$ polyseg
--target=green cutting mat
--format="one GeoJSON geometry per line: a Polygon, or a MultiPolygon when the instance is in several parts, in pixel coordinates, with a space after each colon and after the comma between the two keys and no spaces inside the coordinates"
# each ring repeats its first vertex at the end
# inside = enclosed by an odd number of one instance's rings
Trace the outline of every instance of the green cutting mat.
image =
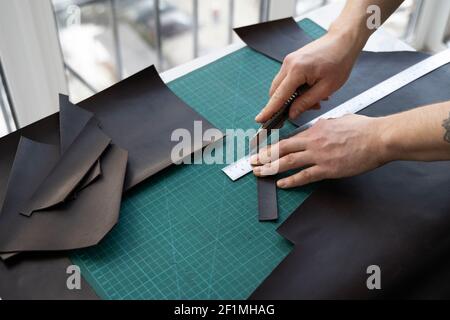
{"type": "MultiPolygon", "coordinates": [[[[249,175],[234,183],[221,171],[224,165],[185,165],[173,167],[153,177],[126,195],[123,201],[119,223],[101,243],[93,248],[77,251],[71,257],[74,263],[81,267],[83,275],[103,299],[246,299],[291,250],[291,245],[275,231],[279,224],[257,222],[257,198],[255,177],[249,175]]],[[[235,128],[255,128],[254,117],[267,101],[271,81],[279,69],[280,64],[246,47],[209,65],[180,78],[169,84],[170,88],[188,104],[220,129],[235,128]]],[[[279,190],[278,194],[281,222],[313,191],[310,187],[287,191],[279,190]]],[[[317,38],[325,32],[310,20],[303,20],[299,24],[310,36],[317,38]]]]}

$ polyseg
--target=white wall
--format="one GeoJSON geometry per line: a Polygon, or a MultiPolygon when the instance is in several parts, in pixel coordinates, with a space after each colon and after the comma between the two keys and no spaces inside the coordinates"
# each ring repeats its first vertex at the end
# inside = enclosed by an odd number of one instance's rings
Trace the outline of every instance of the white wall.
{"type": "Polygon", "coordinates": [[[15,113],[20,127],[27,125],[53,113],[58,110],[58,93],[68,93],[55,21],[50,0],[0,0],[0,54],[15,113]]]}

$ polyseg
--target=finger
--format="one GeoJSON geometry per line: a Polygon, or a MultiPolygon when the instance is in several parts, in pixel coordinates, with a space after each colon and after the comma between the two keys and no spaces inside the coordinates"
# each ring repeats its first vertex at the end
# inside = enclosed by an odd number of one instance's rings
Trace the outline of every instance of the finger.
{"type": "Polygon", "coordinates": [[[320,103],[315,104],[311,109],[314,110],[320,110],[321,108],[321,107],[320,103]]]}
{"type": "Polygon", "coordinates": [[[278,187],[285,189],[286,188],[290,188],[302,186],[315,182],[320,181],[327,178],[324,171],[318,166],[314,166],[303,170],[289,177],[282,179],[277,182],[278,187]]]}
{"type": "Polygon", "coordinates": [[[296,119],[301,114],[310,109],[320,102],[322,100],[329,96],[328,84],[322,81],[320,81],[312,87],[302,95],[295,100],[291,107],[289,115],[291,119],[296,119]]]}
{"type": "Polygon", "coordinates": [[[254,168],[254,174],[261,177],[274,175],[294,169],[301,168],[312,164],[312,158],[308,152],[302,151],[303,152],[291,153],[285,156],[266,165],[254,168]]]}
{"type": "Polygon", "coordinates": [[[261,149],[258,154],[253,156],[251,159],[251,165],[261,165],[269,163],[283,157],[288,154],[303,151],[306,149],[306,139],[301,136],[297,135],[297,136],[282,140],[276,144],[270,145],[261,149]]]}
{"type": "Polygon", "coordinates": [[[285,65],[283,64],[280,70],[276,76],[273,81],[269,92],[269,96],[272,97],[275,92],[278,88],[282,81],[286,76],[287,74],[285,71],[285,65]]]}
{"type": "Polygon", "coordinates": [[[298,87],[304,84],[304,82],[300,82],[296,79],[293,79],[293,76],[289,73],[283,80],[271,98],[266,106],[256,118],[255,120],[260,123],[269,120],[284,104],[292,95],[298,87]]]}

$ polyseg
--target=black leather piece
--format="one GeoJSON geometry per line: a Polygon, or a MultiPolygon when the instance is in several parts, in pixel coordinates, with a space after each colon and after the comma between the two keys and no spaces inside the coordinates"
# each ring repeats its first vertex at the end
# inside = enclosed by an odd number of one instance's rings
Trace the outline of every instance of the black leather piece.
{"type": "Polygon", "coordinates": [[[255,292],[252,297],[256,299],[354,299],[382,297],[394,297],[395,292],[405,285],[414,287],[414,283],[428,275],[427,267],[440,265],[450,255],[450,238],[448,231],[450,224],[450,199],[448,195],[448,184],[450,180],[450,162],[432,163],[417,163],[399,162],[390,164],[373,172],[353,178],[327,182],[291,216],[279,230],[282,235],[296,244],[294,252],[274,270],[272,274],[255,292]],[[367,275],[366,268],[371,265],[378,265],[381,269],[382,291],[368,290],[366,284],[367,275]]]}
{"type": "Polygon", "coordinates": [[[8,259],[16,255],[15,250],[2,250],[1,246],[7,246],[8,242],[14,242],[16,238],[17,228],[20,228],[20,224],[31,222],[28,218],[20,215],[21,206],[29,199],[42,181],[57,163],[59,156],[59,150],[58,146],[37,143],[26,138],[21,138],[19,144],[14,163],[9,179],[7,195],[0,210],[0,258],[4,260],[8,259]]]}
{"type": "Polygon", "coordinates": [[[128,153],[116,146],[111,146],[104,152],[110,141],[100,130],[95,122],[89,121],[85,128],[75,140],[66,153],[60,159],[58,147],[39,143],[23,138],[20,142],[10,177],[8,189],[0,216],[0,252],[5,253],[29,251],[56,251],[83,248],[97,244],[117,222],[119,213],[128,153]],[[77,194],[77,198],[63,202],[76,185],[80,183],[83,177],[98,158],[102,163],[104,173],[96,182],[77,194]],[[30,208],[37,208],[41,210],[30,217],[18,214],[23,206],[31,197],[30,208]],[[85,159],[89,160],[84,168],[85,159]],[[90,148],[97,145],[102,148],[90,148]],[[73,146],[76,152],[72,154],[73,146]]]}
{"type": "MultiPolygon", "coordinates": [[[[417,162],[398,162],[357,177],[324,183],[280,228],[280,233],[297,245],[295,251],[281,263],[251,297],[255,299],[340,298],[369,298],[373,297],[394,298],[450,298],[450,286],[440,283],[438,279],[450,279],[450,269],[440,267],[450,263],[450,199],[449,194],[450,162],[421,163],[417,162]],[[382,290],[375,292],[367,290],[365,283],[367,278],[366,269],[371,264],[380,265],[382,273],[382,290]]],[[[450,66],[447,65],[397,91],[361,112],[366,115],[375,116],[390,114],[423,105],[450,100],[450,66]]]]}
{"type": "Polygon", "coordinates": [[[23,136],[42,143],[54,145],[59,145],[59,125],[58,123],[59,119],[58,115],[53,115],[8,135],[0,139],[0,203],[2,205],[7,188],[8,180],[16,152],[21,136],[23,136]]]}
{"type": "Polygon", "coordinates": [[[89,186],[90,184],[94,182],[100,177],[102,173],[101,168],[101,164],[100,160],[97,160],[77,187],[76,187],[74,192],[75,194],[89,186]]]}
{"type": "Polygon", "coordinates": [[[277,196],[277,187],[276,182],[277,180],[273,177],[267,177],[265,178],[258,178],[257,181],[258,201],[259,221],[263,222],[266,221],[276,221],[279,217],[278,213],[277,196]]]}
{"type": "Polygon", "coordinates": [[[74,142],[77,138],[82,132],[85,127],[93,118],[93,114],[80,108],[75,106],[70,102],[69,97],[64,95],[60,95],[59,98],[60,113],[60,117],[59,122],[60,126],[59,130],[60,134],[60,153],[64,154],[74,142]]]}
{"type": "MultiPolygon", "coordinates": [[[[93,113],[101,124],[103,130],[118,145],[129,152],[129,162],[127,169],[125,188],[129,189],[171,164],[170,159],[172,148],[177,142],[170,141],[172,131],[179,128],[185,128],[193,134],[193,121],[202,121],[203,132],[212,127],[211,124],[182,101],[162,82],[154,66],[152,66],[88,99],[78,105],[93,113]]],[[[11,169],[17,147],[21,136],[43,143],[59,145],[60,141],[59,128],[59,112],[23,128],[0,139],[0,204],[2,203],[6,189],[9,173],[11,169]]]]}
{"type": "MultiPolygon", "coordinates": [[[[99,128],[96,121],[91,119],[68,149],[61,157],[50,172],[46,171],[46,176],[41,184],[36,188],[30,200],[26,201],[20,211],[23,215],[30,216],[35,212],[50,208],[64,202],[75,191],[76,187],[82,183],[84,177],[88,175],[88,180],[92,180],[90,170],[96,166],[98,160],[112,140],[104,134],[99,128]]],[[[38,164],[42,162],[51,162],[51,160],[44,158],[41,162],[38,157],[35,158],[33,152],[27,152],[22,156],[34,159],[38,164]]],[[[36,166],[35,171],[45,171],[36,166]]],[[[34,174],[31,171],[26,178],[34,174]]],[[[12,184],[21,182],[10,181],[12,184]]]]}
{"type": "MultiPolygon", "coordinates": [[[[450,279],[450,269],[446,268],[450,263],[450,238],[446,231],[450,229],[450,204],[449,199],[450,163],[416,163],[398,162],[359,177],[324,183],[280,228],[280,233],[296,244],[294,251],[285,259],[252,295],[251,299],[372,298],[409,298],[450,298],[450,286],[438,280],[450,279]],[[382,291],[369,291],[366,286],[366,268],[372,264],[380,265],[382,272],[382,291]]],[[[321,110],[311,110],[301,115],[294,123],[300,126],[304,124],[414,64],[426,58],[426,54],[413,52],[372,53],[362,52],[347,83],[327,101],[323,102],[321,110]]],[[[450,100],[450,66],[445,66],[382,99],[359,113],[371,116],[382,116],[437,102],[450,100]]],[[[295,31],[290,27],[283,30],[272,31],[267,25],[257,25],[249,28],[243,38],[250,47],[279,61],[287,54],[297,49],[286,38],[276,36],[280,33],[290,34],[295,31]]]]}
{"type": "MultiPolygon", "coordinates": [[[[150,175],[169,165],[172,146],[170,135],[174,129],[183,128],[193,131],[193,120],[202,120],[204,131],[213,126],[180,100],[162,83],[154,67],[150,67],[102,93],[91,98],[82,104],[88,111],[92,111],[105,127],[105,131],[125,149],[130,151],[130,161],[127,167],[126,189],[128,189],[141,182],[150,175]]],[[[0,297],[15,298],[67,299],[78,298],[93,298],[92,290],[68,292],[63,281],[56,275],[55,270],[61,270],[66,265],[71,265],[70,261],[61,254],[49,256],[34,255],[32,261],[27,260],[28,254],[22,254],[11,259],[21,259],[20,267],[15,266],[7,267],[5,262],[0,261],[0,297]]],[[[22,136],[47,144],[62,145],[64,150],[70,143],[71,137],[78,135],[77,129],[72,130],[70,126],[73,116],[60,120],[69,135],[60,137],[59,132],[59,114],[54,114],[0,139],[0,208],[3,203],[12,166],[19,141],[22,136]]],[[[91,178],[93,183],[97,183],[99,167],[96,167],[91,178]]],[[[78,124],[89,120],[88,114],[78,118],[78,124]]],[[[69,102],[62,98],[61,105],[69,102]]],[[[88,287],[87,282],[84,287],[88,287]]]]}
{"type": "MultiPolygon", "coordinates": [[[[70,103],[68,96],[60,95],[59,103],[60,109],[60,153],[63,154],[68,150],[71,145],[81,132],[86,124],[93,118],[93,114],[80,108],[74,108],[73,104],[70,103]]],[[[87,187],[101,175],[101,165],[99,160],[90,170],[79,186],[77,186],[77,190],[81,190],[87,187]]]]}
{"type": "MultiPolygon", "coordinates": [[[[175,129],[184,128],[193,134],[194,128],[194,121],[202,121],[203,132],[213,127],[210,123],[181,100],[163,83],[154,67],[150,67],[84,101],[79,104],[82,108],[92,112],[101,124],[102,130],[119,146],[129,152],[129,161],[125,186],[126,190],[172,164],[171,157],[171,151],[178,141],[171,141],[171,134],[175,129]]],[[[197,151],[208,144],[204,143],[200,146],[196,145],[193,151],[197,151]]]]}
{"type": "MultiPolygon", "coordinates": [[[[17,205],[21,203],[15,198],[5,201],[5,206],[0,219],[0,252],[46,251],[61,251],[88,247],[99,243],[117,222],[120,209],[121,196],[127,156],[126,152],[116,146],[111,146],[102,157],[105,174],[87,189],[79,193],[76,199],[50,209],[35,214],[30,218],[17,214],[17,205]]],[[[46,150],[42,145],[36,145],[34,160],[41,160],[46,158],[39,157],[37,149],[46,150]]],[[[18,173],[13,170],[12,178],[15,183],[25,183],[16,176],[27,172],[18,173]]],[[[23,195],[28,195],[22,186],[23,195]]],[[[13,187],[12,192],[16,191],[13,187]]]]}
{"type": "Polygon", "coordinates": [[[292,17],[238,28],[234,29],[238,36],[251,48],[267,56],[280,62],[282,62],[286,55],[302,47],[312,41],[312,40],[298,25],[292,17]]]}
{"type": "MultiPolygon", "coordinates": [[[[67,276],[65,272],[68,266],[72,264],[70,260],[62,253],[51,255],[33,254],[32,258],[27,254],[20,255],[13,258],[7,262],[0,261],[0,296],[3,300],[22,299],[98,299],[95,293],[86,281],[82,280],[82,290],[67,291],[66,282],[67,276]]],[[[58,145],[60,141],[58,125],[59,117],[55,114],[8,135],[0,139],[0,204],[3,204],[4,197],[6,192],[9,175],[21,135],[28,137],[32,137],[36,140],[47,144],[58,145]]]]}

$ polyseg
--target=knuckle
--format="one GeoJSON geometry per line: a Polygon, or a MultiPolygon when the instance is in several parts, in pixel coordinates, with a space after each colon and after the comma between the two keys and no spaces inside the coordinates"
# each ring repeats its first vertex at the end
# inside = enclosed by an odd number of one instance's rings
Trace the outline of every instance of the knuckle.
{"type": "Polygon", "coordinates": [[[296,159],[295,155],[291,153],[291,154],[286,155],[285,159],[286,163],[288,166],[292,166],[295,165],[296,161],[296,159]]]}
{"type": "Polygon", "coordinates": [[[260,148],[258,152],[259,155],[262,156],[266,153],[266,147],[262,147],[264,148],[260,148]]]}
{"type": "Polygon", "coordinates": [[[274,80],[273,81],[269,90],[270,92],[274,92],[273,91],[276,86],[277,80],[276,79],[274,80]]]}
{"type": "Polygon", "coordinates": [[[301,183],[301,179],[299,175],[295,175],[291,177],[290,178],[290,185],[293,186],[297,186],[301,183]]]}
{"type": "Polygon", "coordinates": [[[280,149],[279,144],[275,144],[270,147],[271,151],[270,152],[270,156],[272,160],[276,160],[279,159],[280,151],[280,149]]]}
{"type": "Polygon", "coordinates": [[[266,149],[266,155],[268,159],[270,159],[273,153],[273,148],[272,146],[268,146],[266,149]]]}
{"type": "Polygon", "coordinates": [[[283,61],[283,63],[289,65],[293,62],[295,58],[294,53],[291,53],[287,55],[283,61]]]}
{"type": "Polygon", "coordinates": [[[283,140],[281,141],[277,144],[278,148],[278,150],[280,153],[285,151],[286,149],[287,151],[288,143],[286,140],[283,140]]]}
{"type": "Polygon", "coordinates": [[[306,183],[311,182],[313,179],[314,178],[313,175],[310,170],[306,169],[302,171],[301,170],[301,174],[300,176],[302,180],[306,183]]]}
{"type": "Polygon", "coordinates": [[[270,159],[269,153],[267,149],[264,150],[264,151],[260,153],[260,162],[263,164],[269,163],[269,159],[270,159]]]}
{"type": "Polygon", "coordinates": [[[276,90],[275,91],[272,97],[273,101],[277,101],[281,100],[282,96],[281,91],[280,93],[280,88],[279,88],[276,90]]]}
{"type": "Polygon", "coordinates": [[[299,73],[305,69],[305,67],[303,63],[301,62],[293,62],[291,68],[291,70],[295,73],[299,73]]]}
{"type": "Polygon", "coordinates": [[[290,186],[294,186],[296,183],[296,178],[295,176],[291,176],[287,178],[286,177],[286,181],[285,179],[287,185],[290,186]]]}
{"type": "Polygon", "coordinates": [[[308,97],[304,97],[300,99],[298,103],[298,107],[297,105],[298,110],[302,111],[304,111],[302,112],[307,111],[308,106],[310,105],[309,99],[308,97]]]}

